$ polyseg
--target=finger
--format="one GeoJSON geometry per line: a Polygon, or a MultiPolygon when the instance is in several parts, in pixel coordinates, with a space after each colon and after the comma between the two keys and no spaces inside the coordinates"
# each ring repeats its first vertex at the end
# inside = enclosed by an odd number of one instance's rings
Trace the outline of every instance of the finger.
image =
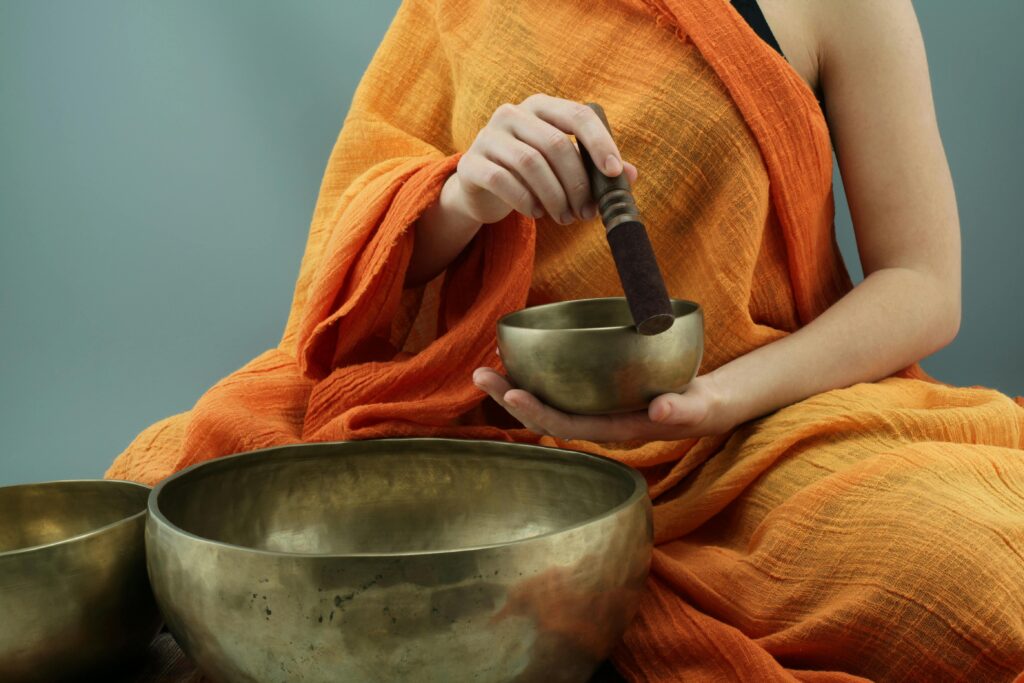
{"type": "Polygon", "coordinates": [[[514,388],[502,375],[489,368],[484,367],[475,369],[473,376],[474,384],[486,393],[499,405],[526,428],[540,434],[546,433],[539,427],[521,416],[519,410],[507,402],[503,396],[514,388]]]}
{"type": "Polygon", "coordinates": [[[473,373],[472,378],[474,384],[504,406],[504,401],[503,397],[505,393],[514,388],[512,384],[503,376],[490,368],[484,367],[479,367],[473,373]]]}
{"type": "Polygon", "coordinates": [[[510,120],[511,132],[520,140],[541,152],[553,171],[568,202],[570,210],[578,217],[583,217],[583,209],[590,200],[590,191],[589,182],[578,151],[566,133],[538,117],[527,115],[510,120]]]}
{"type": "Polygon", "coordinates": [[[648,415],[651,421],[656,423],[678,425],[697,425],[707,416],[707,407],[705,402],[685,394],[668,393],[659,396],[652,400],[648,407],[648,415]]]}
{"type": "Polygon", "coordinates": [[[643,436],[655,439],[661,438],[663,429],[653,429],[646,412],[640,411],[625,414],[589,416],[564,413],[544,404],[536,397],[520,389],[516,389],[505,393],[504,398],[510,409],[522,423],[536,425],[535,431],[566,440],[584,439],[596,442],[612,442],[625,441],[643,436]]]}
{"type": "Polygon", "coordinates": [[[633,413],[602,416],[575,415],[564,413],[544,404],[536,396],[513,386],[508,379],[490,368],[482,367],[476,369],[473,374],[474,384],[483,390],[526,428],[541,435],[549,435],[566,440],[583,439],[598,442],[619,442],[639,438],[654,440],[679,438],[677,427],[652,424],[646,410],[633,413]]]}
{"type": "Polygon", "coordinates": [[[573,211],[561,183],[543,153],[534,147],[509,134],[492,139],[484,149],[485,156],[509,170],[523,180],[533,196],[537,198],[551,217],[561,224],[568,224],[574,221],[573,211]]]}
{"type": "Polygon", "coordinates": [[[522,105],[529,111],[568,134],[573,134],[587,149],[599,169],[608,176],[618,176],[623,170],[622,157],[610,133],[595,112],[584,104],[537,93],[523,101],[522,105]]]}
{"type": "Polygon", "coordinates": [[[503,376],[491,369],[486,367],[475,370],[473,376],[474,384],[484,391],[512,416],[526,428],[540,434],[547,434],[541,428],[529,420],[522,417],[519,410],[504,399],[505,394],[513,389],[512,385],[503,376]]]}
{"type": "Polygon", "coordinates": [[[465,172],[465,180],[489,192],[523,215],[538,218],[544,215],[544,207],[539,204],[526,186],[507,169],[482,156],[476,155],[466,156],[465,172]]]}
{"type": "Polygon", "coordinates": [[[635,183],[638,177],[638,170],[633,164],[624,161],[623,163],[626,174],[628,179],[631,184],[635,183]]]}
{"type": "Polygon", "coordinates": [[[590,416],[564,413],[544,404],[535,396],[520,389],[513,389],[502,395],[507,411],[532,431],[566,440],[584,439],[595,442],[621,442],[638,439],[650,441],[680,439],[679,426],[652,423],[647,412],[643,410],[623,414],[590,416]]]}
{"type": "Polygon", "coordinates": [[[530,393],[520,389],[512,389],[504,394],[503,398],[508,411],[528,428],[532,431],[544,435],[556,436],[558,438],[571,438],[565,424],[551,413],[565,415],[545,405],[538,399],[530,393]]]}
{"type": "MultiPolygon", "coordinates": [[[[581,218],[588,220],[594,218],[597,214],[598,208],[597,204],[588,197],[588,199],[583,208],[581,214],[581,218]]],[[[624,170],[631,185],[635,182],[638,176],[638,171],[634,165],[628,162],[624,162],[624,170]]]]}
{"type": "Polygon", "coordinates": [[[566,440],[583,439],[594,441],[617,441],[626,440],[636,434],[641,422],[638,418],[642,416],[642,421],[649,423],[645,414],[641,412],[636,415],[593,416],[565,413],[545,404],[534,395],[520,389],[513,389],[505,394],[504,399],[516,416],[525,424],[536,425],[535,431],[566,440]]]}

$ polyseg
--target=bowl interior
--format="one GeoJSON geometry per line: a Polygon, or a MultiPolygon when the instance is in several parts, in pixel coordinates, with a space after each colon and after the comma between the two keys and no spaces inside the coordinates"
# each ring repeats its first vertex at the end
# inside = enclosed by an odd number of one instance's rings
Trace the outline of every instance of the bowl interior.
{"type": "Polygon", "coordinates": [[[0,489],[0,552],[8,552],[63,541],[117,522],[144,511],[149,492],[147,487],[132,482],[95,480],[51,482],[4,487],[0,489]]]}
{"type": "MultiPolygon", "coordinates": [[[[509,327],[558,330],[633,327],[634,323],[629,309],[627,300],[623,297],[600,298],[574,300],[534,306],[508,314],[500,320],[499,324],[509,327]]],[[[670,299],[674,315],[677,319],[697,311],[700,307],[695,302],[677,299],[670,299]]]]}
{"type": "Polygon", "coordinates": [[[157,491],[155,512],[182,530],[203,538],[261,550],[310,554],[396,554],[434,552],[502,544],[572,527],[609,513],[642,490],[643,477],[623,465],[581,453],[498,442],[433,439],[386,439],[285,447],[224,458],[206,463],[165,482],[157,491]]]}

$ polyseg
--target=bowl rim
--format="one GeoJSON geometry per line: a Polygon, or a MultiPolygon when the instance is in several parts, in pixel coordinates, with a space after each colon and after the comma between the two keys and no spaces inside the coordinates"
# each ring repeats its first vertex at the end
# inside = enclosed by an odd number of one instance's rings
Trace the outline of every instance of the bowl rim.
{"type": "MultiPolygon", "coordinates": [[[[304,558],[330,560],[352,558],[412,558],[442,555],[452,555],[513,546],[569,532],[585,525],[596,523],[614,516],[622,510],[636,504],[637,500],[648,495],[647,481],[638,470],[611,458],[587,452],[512,441],[502,441],[490,439],[465,439],[442,437],[387,437],[381,438],[318,442],[300,442],[235,453],[196,463],[173,474],[160,481],[151,489],[147,503],[150,523],[162,525],[174,533],[200,543],[234,551],[244,551],[277,558],[304,558]],[[205,537],[186,530],[171,522],[159,509],[158,500],[165,486],[204,466],[216,466],[227,467],[230,461],[237,459],[254,459],[258,455],[286,449],[305,447],[329,447],[362,442],[422,442],[454,445],[466,441],[475,443],[484,442],[510,447],[524,447],[528,450],[541,451],[550,459],[552,453],[565,460],[579,457],[596,462],[606,469],[623,469],[634,483],[633,491],[622,501],[599,515],[559,529],[507,542],[425,551],[366,552],[353,553],[317,553],[278,551],[251,547],[205,537]]],[[[146,548],[151,548],[147,538],[146,548]]]]}
{"type": "MultiPolygon", "coordinates": [[[[551,302],[519,309],[502,315],[497,322],[497,328],[513,328],[519,330],[536,330],[551,333],[557,332],[562,333],[635,330],[635,324],[595,327],[574,327],[538,328],[516,324],[509,320],[527,311],[538,311],[543,309],[581,302],[606,301],[626,301],[625,296],[616,296],[614,297],[598,297],[551,302]]],[[[669,297],[670,302],[686,304],[693,308],[680,315],[673,315],[674,320],[683,319],[696,314],[702,314],[702,308],[699,303],[691,300],[669,297]]]]}
{"type": "MultiPolygon", "coordinates": [[[[18,555],[42,551],[63,545],[68,545],[99,536],[120,526],[129,524],[148,513],[148,494],[146,502],[139,511],[102,526],[57,541],[18,548],[0,552],[0,560],[18,555]]],[[[102,479],[66,479],[24,483],[0,486],[0,493],[6,490],[18,488],[59,484],[100,483],[127,484],[152,492],[151,487],[136,481],[121,479],[102,479]]]]}

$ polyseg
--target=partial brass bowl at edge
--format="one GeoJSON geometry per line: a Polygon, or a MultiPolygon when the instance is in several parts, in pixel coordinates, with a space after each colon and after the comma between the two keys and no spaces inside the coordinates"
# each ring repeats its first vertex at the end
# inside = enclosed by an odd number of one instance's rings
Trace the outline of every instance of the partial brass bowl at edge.
{"type": "Polygon", "coordinates": [[[89,673],[106,670],[142,654],[161,624],[147,579],[144,548],[144,529],[149,488],[133,482],[110,480],[82,480],[19,485],[0,488],[0,681],[13,683],[23,681],[91,680],[89,673]]]}
{"type": "Polygon", "coordinates": [[[642,474],[614,460],[579,452],[506,442],[421,438],[403,438],[286,446],[221,458],[191,467],[156,485],[150,497],[146,547],[154,591],[173,636],[208,675],[217,681],[434,683],[586,681],[618,642],[637,608],[649,567],[653,536],[650,498],[642,474]]]}
{"type": "Polygon", "coordinates": [[[703,354],[703,311],[695,302],[671,298],[674,321],[669,329],[659,334],[646,336],[637,332],[624,296],[566,301],[530,307],[505,315],[497,323],[497,338],[501,359],[511,381],[549,405],[563,411],[578,414],[608,414],[645,409],[653,398],[664,393],[683,391],[697,374],[703,354]]]}

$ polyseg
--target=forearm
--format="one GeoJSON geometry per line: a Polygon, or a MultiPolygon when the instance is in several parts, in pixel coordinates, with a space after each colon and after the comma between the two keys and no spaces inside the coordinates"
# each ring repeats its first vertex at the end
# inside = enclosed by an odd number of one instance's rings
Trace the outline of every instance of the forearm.
{"type": "Polygon", "coordinates": [[[446,268],[474,237],[482,225],[466,214],[458,201],[456,185],[458,178],[453,174],[445,183],[436,202],[425,211],[413,226],[414,234],[414,245],[405,280],[405,287],[414,287],[429,281],[446,268]]]}
{"type": "Polygon", "coordinates": [[[887,268],[876,271],[812,322],[786,337],[741,356],[709,373],[735,423],[744,422],[821,392],[884,378],[945,346],[955,336],[959,323],[959,296],[950,295],[950,286],[920,271],[901,268],[887,268]]]}

